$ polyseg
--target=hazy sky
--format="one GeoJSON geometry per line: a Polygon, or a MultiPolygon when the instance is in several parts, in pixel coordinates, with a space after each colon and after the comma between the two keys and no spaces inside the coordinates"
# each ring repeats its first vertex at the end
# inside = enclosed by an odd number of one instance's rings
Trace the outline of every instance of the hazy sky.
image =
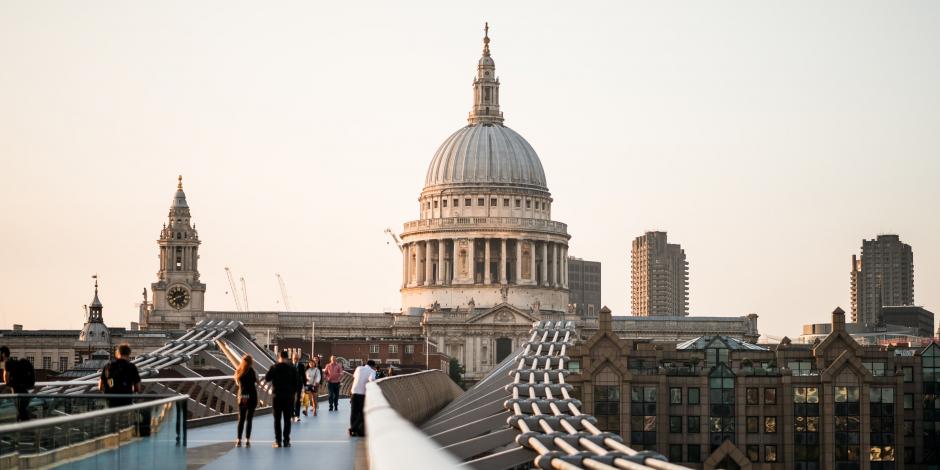
{"type": "Polygon", "coordinates": [[[200,265],[209,309],[234,309],[223,269],[227,266],[247,280],[251,309],[280,309],[276,272],[284,275],[295,311],[379,311],[398,308],[401,256],[382,231],[418,217],[417,199],[436,146],[465,123],[484,20],[489,21],[506,124],[525,136],[541,157],[553,197],[553,218],[569,224],[571,255],[603,262],[603,301],[617,314],[629,314],[630,240],[648,229],[666,230],[688,253],[692,315],[760,315],[759,330],[777,336],[798,334],[802,323],[827,321],[835,305],[849,310],[849,261],[865,239],[890,231],[914,247],[916,302],[940,313],[940,1],[642,2],[241,2],[225,1],[97,2],[9,1],[0,2],[0,200],[5,221],[0,229],[0,328],[21,322],[26,328],[79,328],[92,294],[91,274],[100,273],[105,322],[120,327],[136,320],[141,289],[154,281],[158,265],[156,241],[180,172],[202,242],[200,265]]]}

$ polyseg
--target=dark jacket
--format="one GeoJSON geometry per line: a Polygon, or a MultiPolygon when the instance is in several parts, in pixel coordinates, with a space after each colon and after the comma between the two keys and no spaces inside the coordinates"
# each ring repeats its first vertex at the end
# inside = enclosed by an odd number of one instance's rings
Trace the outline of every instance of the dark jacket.
{"type": "Polygon", "coordinates": [[[239,396],[248,394],[249,400],[257,400],[257,390],[256,386],[257,376],[253,369],[249,368],[238,380],[238,384],[239,396]]]}
{"type": "Polygon", "coordinates": [[[279,362],[273,365],[267,372],[265,376],[265,380],[272,384],[272,389],[275,400],[292,400],[299,387],[298,380],[297,369],[291,364],[279,362]]]}

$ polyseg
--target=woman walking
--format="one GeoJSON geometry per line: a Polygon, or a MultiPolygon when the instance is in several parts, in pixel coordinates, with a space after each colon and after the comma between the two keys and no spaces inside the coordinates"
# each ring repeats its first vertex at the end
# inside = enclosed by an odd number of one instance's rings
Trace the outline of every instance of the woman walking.
{"type": "Polygon", "coordinates": [[[235,446],[241,448],[243,431],[245,436],[245,446],[250,448],[250,441],[253,415],[258,402],[256,384],[257,380],[257,376],[253,369],[253,359],[251,355],[245,353],[236,371],[234,377],[238,385],[239,411],[239,415],[237,427],[237,438],[235,446]]]}
{"type": "MultiPolygon", "coordinates": [[[[308,366],[305,372],[307,380],[306,388],[305,392],[309,398],[307,403],[312,405],[313,411],[313,416],[317,416],[318,406],[317,398],[319,386],[322,379],[322,374],[319,368],[319,361],[315,357],[310,359],[308,366]]],[[[307,407],[305,403],[303,414],[307,416],[307,407]]]]}

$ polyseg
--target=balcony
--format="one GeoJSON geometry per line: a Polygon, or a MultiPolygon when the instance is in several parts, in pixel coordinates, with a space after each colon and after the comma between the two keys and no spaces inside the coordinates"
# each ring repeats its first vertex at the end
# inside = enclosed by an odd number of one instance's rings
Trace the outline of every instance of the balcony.
{"type": "Polygon", "coordinates": [[[404,234],[411,234],[442,230],[484,230],[488,229],[503,230],[517,230],[538,231],[561,235],[567,235],[567,224],[550,220],[513,217],[453,217],[447,218],[421,219],[404,223],[404,234]]]}

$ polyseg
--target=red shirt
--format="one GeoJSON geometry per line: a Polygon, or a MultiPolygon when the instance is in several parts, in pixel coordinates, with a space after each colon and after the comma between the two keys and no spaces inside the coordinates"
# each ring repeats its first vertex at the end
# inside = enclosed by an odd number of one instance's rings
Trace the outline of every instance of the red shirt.
{"type": "Polygon", "coordinates": [[[337,383],[341,382],[343,375],[343,367],[338,363],[328,363],[324,369],[326,380],[331,383],[337,383]]]}

